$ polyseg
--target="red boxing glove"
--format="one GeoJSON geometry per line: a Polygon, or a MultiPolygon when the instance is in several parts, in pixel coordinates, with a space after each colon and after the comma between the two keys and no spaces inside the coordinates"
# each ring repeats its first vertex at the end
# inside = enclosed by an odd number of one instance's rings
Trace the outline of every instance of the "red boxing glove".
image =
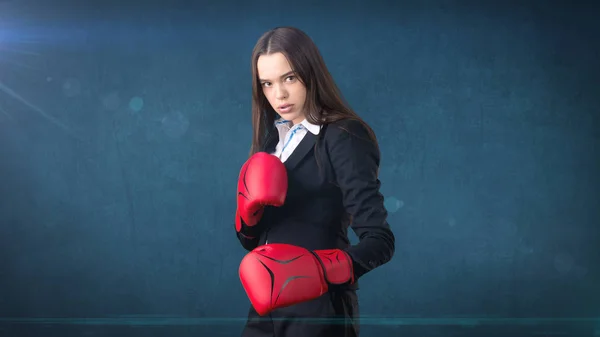
{"type": "Polygon", "coordinates": [[[288,182],[287,171],[284,165],[277,157],[265,152],[258,152],[249,158],[243,166],[240,172],[238,183],[236,220],[236,228],[237,232],[241,232],[243,225],[250,226],[256,226],[263,214],[264,206],[274,206],[279,207],[283,205],[287,194],[288,182]]]}
{"type": "Polygon", "coordinates": [[[330,284],[337,285],[354,282],[353,264],[349,255],[341,249],[320,250],[312,251],[294,245],[274,243],[261,246],[248,253],[241,262],[239,269],[241,282],[255,310],[262,316],[267,314],[274,310],[318,298],[327,292],[330,284]]]}

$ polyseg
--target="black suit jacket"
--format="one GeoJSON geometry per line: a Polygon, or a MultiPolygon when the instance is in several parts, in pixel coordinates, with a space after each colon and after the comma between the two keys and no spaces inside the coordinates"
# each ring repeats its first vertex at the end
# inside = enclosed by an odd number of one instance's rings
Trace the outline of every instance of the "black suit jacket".
{"type": "MultiPolygon", "coordinates": [[[[243,247],[249,251],[265,243],[285,243],[300,246],[310,250],[338,248],[347,251],[353,260],[356,280],[369,271],[391,260],[395,250],[395,238],[387,221],[387,212],[384,206],[384,199],[379,190],[380,186],[378,175],[380,156],[376,147],[368,138],[367,130],[358,121],[344,120],[323,126],[319,136],[308,132],[296,149],[284,164],[288,172],[288,191],[285,203],[282,207],[267,207],[260,222],[252,228],[246,227],[237,236],[243,247]],[[352,228],[361,242],[351,246],[347,234],[348,227],[352,228]]],[[[274,127],[268,134],[263,151],[273,153],[279,137],[274,127]]]]}

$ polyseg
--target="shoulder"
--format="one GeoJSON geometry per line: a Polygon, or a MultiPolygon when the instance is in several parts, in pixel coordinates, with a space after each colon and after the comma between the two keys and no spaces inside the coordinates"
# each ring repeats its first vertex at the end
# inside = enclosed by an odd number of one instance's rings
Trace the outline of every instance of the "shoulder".
{"type": "Polygon", "coordinates": [[[371,136],[372,130],[366,123],[359,120],[349,118],[340,120],[327,124],[327,129],[325,135],[325,139],[329,141],[335,141],[343,139],[352,138],[362,139],[366,141],[372,141],[371,136]]]}
{"type": "Polygon", "coordinates": [[[376,137],[369,125],[360,120],[352,119],[345,119],[333,122],[326,125],[326,131],[324,134],[324,142],[327,148],[331,152],[339,152],[352,153],[358,156],[363,155],[373,155],[379,158],[379,148],[376,137]]]}
{"type": "Polygon", "coordinates": [[[378,149],[378,147],[376,136],[370,126],[362,120],[347,118],[330,123],[326,125],[326,131],[324,134],[324,139],[328,146],[337,143],[352,143],[356,144],[360,143],[364,146],[373,146],[378,149]]]}

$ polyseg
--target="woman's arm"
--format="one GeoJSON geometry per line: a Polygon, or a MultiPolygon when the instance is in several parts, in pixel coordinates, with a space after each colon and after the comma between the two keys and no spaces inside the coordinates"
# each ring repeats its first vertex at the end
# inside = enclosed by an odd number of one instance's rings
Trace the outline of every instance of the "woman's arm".
{"type": "Polygon", "coordinates": [[[378,178],[380,155],[376,145],[370,138],[364,125],[358,121],[352,120],[344,120],[330,125],[328,129],[326,139],[329,156],[335,175],[335,180],[342,193],[344,206],[351,218],[351,227],[359,238],[360,242],[346,250],[354,262],[355,275],[357,279],[368,272],[390,261],[395,251],[395,238],[387,221],[387,212],[384,206],[384,199],[380,191],[380,182],[378,178]]]}
{"type": "Polygon", "coordinates": [[[283,206],[287,194],[288,182],[287,170],[283,163],[277,157],[265,152],[258,152],[250,157],[243,165],[238,179],[237,206],[235,224],[238,239],[245,249],[251,250],[257,247],[259,240],[265,210],[269,207],[279,207],[283,206]]]}

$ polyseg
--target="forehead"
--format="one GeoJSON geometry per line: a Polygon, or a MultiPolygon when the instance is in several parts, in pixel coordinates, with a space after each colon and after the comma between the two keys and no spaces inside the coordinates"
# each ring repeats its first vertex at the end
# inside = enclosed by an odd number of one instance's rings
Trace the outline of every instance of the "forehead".
{"type": "Polygon", "coordinates": [[[275,79],[293,70],[285,56],[281,53],[276,53],[269,55],[261,55],[257,62],[257,67],[258,75],[260,79],[275,79]]]}

